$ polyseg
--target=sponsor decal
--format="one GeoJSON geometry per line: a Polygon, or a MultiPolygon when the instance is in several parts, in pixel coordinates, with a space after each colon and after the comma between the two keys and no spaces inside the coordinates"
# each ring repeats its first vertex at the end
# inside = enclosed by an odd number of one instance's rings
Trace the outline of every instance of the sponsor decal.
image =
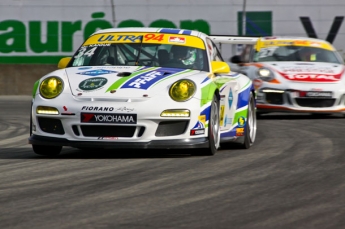
{"type": "Polygon", "coordinates": [[[114,107],[105,107],[89,106],[84,106],[80,109],[83,111],[114,111],[114,107]]]}
{"type": "Polygon", "coordinates": [[[206,115],[200,115],[199,117],[198,115],[198,120],[202,123],[203,123],[204,126],[206,122],[206,115]]]}
{"type": "Polygon", "coordinates": [[[124,107],[118,107],[120,108],[115,108],[115,111],[128,112],[133,112],[134,110],[134,108],[124,107]]]}
{"type": "Polygon", "coordinates": [[[318,42],[310,42],[310,46],[321,47],[322,45],[322,43],[318,42]]]}
{"type": "Polygon", "coordinates": [[[232,118],[228,118],[226,114],[224,121],[224,128],[227,124],[231,124],[232,122],[232,118]]]}
{"type": "Polygon", "coordinates": [[[244,136],[244,128],[236,128],[236,136],[244,136]]]}
{"type": "Polygon", "coordinates": [[[124,84],[120,87],[123,88],[132,88],[143,89],[147,89],[155,83],[166,78],[167,77],[171,76],[173,74],[181,72],[186,70],[173,69],[161,68],[160,69],[156,69],[152,71],[145,72],[136,76],[135,76],[130,79],[124,84]]]}
{"type": "Polygon", "coordinates": [[[153,41],[163,41],[164,39],[164,34],[159,34],[147,33],[149,34],[139,35],[131,35],[123,34],[117,35],[115,36],[111,34],[107,35],[103,35],[96,41],[101,42],[129,42],[129,41],[134,43],[135,42],[139,42],[142,40],[145,42],[152,40],[153,41]]]}
{"type": "Polygon", "coordinates": [[[97,69],[95,70],[87,71],[76,73],[78,74],[88,76],[95,76],[107,74],[117,73],[117,71],[114,71],[102,69],[97,69]]]}
{"type": "Polygon", "coordinates": [[[114,111],[129,112],[133,112],[134,110],[134,108],[124,107],[126,106],[122,107],[117,107],[119,108],[111,107],[105,107],[99,106],[101,107],[95,106],[84,106],[80,109],[83,111],[107,111],[111,112],[114,111]]]}
{"type": "Polygon", "coordinates": [[[97,78],[93,78],[87,79],[83,81],[79,84],[79,88],[83,90],[84,91],[89,91],[99,89],[104,86],[107,82],[107,80],[106,78],[98,77],[97,78]]]}
{"type": "Polygon", "coordinates": [[[118,140],[118,137],[98,137],[98,140],[118,140]]]}
{"type": "Polygon", "coordinates": [[[106,46],[110,46],[110,44],[90,44],[85,46],[92,47],[99,47],[106,46]]]}
{"type": "Polygon", "coordinates": [[[200,129],[205,128],[205,126],[202,122],[198,121],[197,122],[193,128],[194,129],[200,129]]]}
{"type": "Polygon", "coordinates": [[[294,40],[294,45],[297,45],[308,46],[308,44],[309,42],[305,40],[296,40],[295,42],[294,40]]]}
{"type": "Polygon", "coordinates": [[[190,129],[190,134],[191,136],[196,135],[200,135],[205,133],[205,129],[192,129],[191,131],[190,129]]]}
{"type": "Polygon", "coordinates": [[[300,97],[304,97],[321,98],[332,98],[333,94],[331,91],[300,91],[299,94],[300,97]]]}
{"type": "Polygon", "coordinates": [[[229,96],[228,97],[228,101],[229,109],[232,107],[233,97],[232,89],[230,88],[229,96]]]}
{"type": "Polygon", "coordinates": [[[186,43],[186,39],[185,37],[171,36],[169,38],[169,42],[179,43],[182,44],[186,43]]]}
{"type": "Polygon", "coordinates": [[[334,69],[330,67],[326,67],[308,66],[285,66],[281,67],[283,73],[287,74],[290,73],[305,73],[310,74],[308,73],[319,74],[335,74],[334,69]]]}
{"type": "Polygon", "coordinates": [[[220,126],[223,126],[224,120],[224,114],[225,106],[223,105],[221,105],[220,110],[220,126]]]}
{"type": "Polygon", "coordinates": [[[245,118],[242,116],[241,115],[238,119],[238,123],[237,121],[239,127],[244,127],[245,123],[245,118]]]}
{"type": "Polygon", "coordinates": [[[113,114],[105,113],[107,114],[101,113],[81,113],[81,122],[84,123],[112,123],[131,124],[136,124],[137,122],[137,114],[113,114]]]}
{"type": "Polygon", "coordinates": [[[342,74],[333,75],[319,74],[281,74],[283,77],[289,80],[295,81],[308,82],[336,82],[340,80],[342,74]]]}

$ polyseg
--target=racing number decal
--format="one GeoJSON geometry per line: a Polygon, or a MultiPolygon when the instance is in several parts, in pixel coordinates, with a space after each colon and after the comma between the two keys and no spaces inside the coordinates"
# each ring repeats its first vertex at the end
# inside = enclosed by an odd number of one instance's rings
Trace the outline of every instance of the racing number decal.
{"type": "Polygon", "coordinates": [[[259,58],[263,58],[267,57],[272,56],[274,52],[277,48],[278,47],[271,47],[267,48],[264,48],[260,49],[259,58]]]}
{"type": "Polygon", "coordinates": [[[152,40],[161,41],[164,39],[164,34],[157,35],[153,34],[147,34],[145,35],[144,36],[144,41],[152,40]]]}

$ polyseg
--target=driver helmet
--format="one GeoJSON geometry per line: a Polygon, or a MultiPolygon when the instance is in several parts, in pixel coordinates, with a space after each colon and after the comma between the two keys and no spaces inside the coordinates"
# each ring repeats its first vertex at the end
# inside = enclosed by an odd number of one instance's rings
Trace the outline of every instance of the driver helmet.
{"type": "Polygon", "coordinates": [[[171,49],[170,53],[171,55],[171,59],[180,61],[185,65],[193,65],[196,59],[196,49],[185,46],[173,46],[171,49]]]}
{"type": "Polygon", "coordinates": [[[316,53],[311,50],[305,49],[303,49],[299,52],[300,58],[303,61],[315,61],[316,59],[316,53]]]}

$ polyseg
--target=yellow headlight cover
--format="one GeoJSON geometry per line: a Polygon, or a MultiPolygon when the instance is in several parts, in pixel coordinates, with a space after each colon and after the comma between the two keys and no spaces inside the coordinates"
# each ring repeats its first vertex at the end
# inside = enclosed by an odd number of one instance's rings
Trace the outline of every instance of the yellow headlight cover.
{"type": "Polygon", "coordinates": [[[41,82],[39,89],[40,93],[43,97],[47,99],[51,99],[56,97],[62,92],[63,88],[63,81],[58,77],[48,77],[41,82]]]}
{"type": "Polygon", "coordinates": [[[190,80],[184,79],[176,82],[170,87],[169,94],[172,99],[178,102],[181,102],[189,100],[194,94],[196,90],[196,86],[194,82],[190,80]]]}

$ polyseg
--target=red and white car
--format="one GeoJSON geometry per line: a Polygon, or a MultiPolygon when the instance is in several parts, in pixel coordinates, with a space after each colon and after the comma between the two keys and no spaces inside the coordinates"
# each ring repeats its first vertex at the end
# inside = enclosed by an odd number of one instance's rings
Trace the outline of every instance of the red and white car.
{"type": "Polygon", "coordinates": [[[293,112],[324,113],[328,114],[337,113],[345,113],[345,70],[344,61],[336,50],[330,43],[320,39],[295,37],[263,37],[261,38],[251,39],[251,43],[245,47],[243,53],[239,56],[233,56],[230,61],[239,65],[240,72],[243,73],[253,80],[257,95],[257,114],[272,112],[293,112]]]}

